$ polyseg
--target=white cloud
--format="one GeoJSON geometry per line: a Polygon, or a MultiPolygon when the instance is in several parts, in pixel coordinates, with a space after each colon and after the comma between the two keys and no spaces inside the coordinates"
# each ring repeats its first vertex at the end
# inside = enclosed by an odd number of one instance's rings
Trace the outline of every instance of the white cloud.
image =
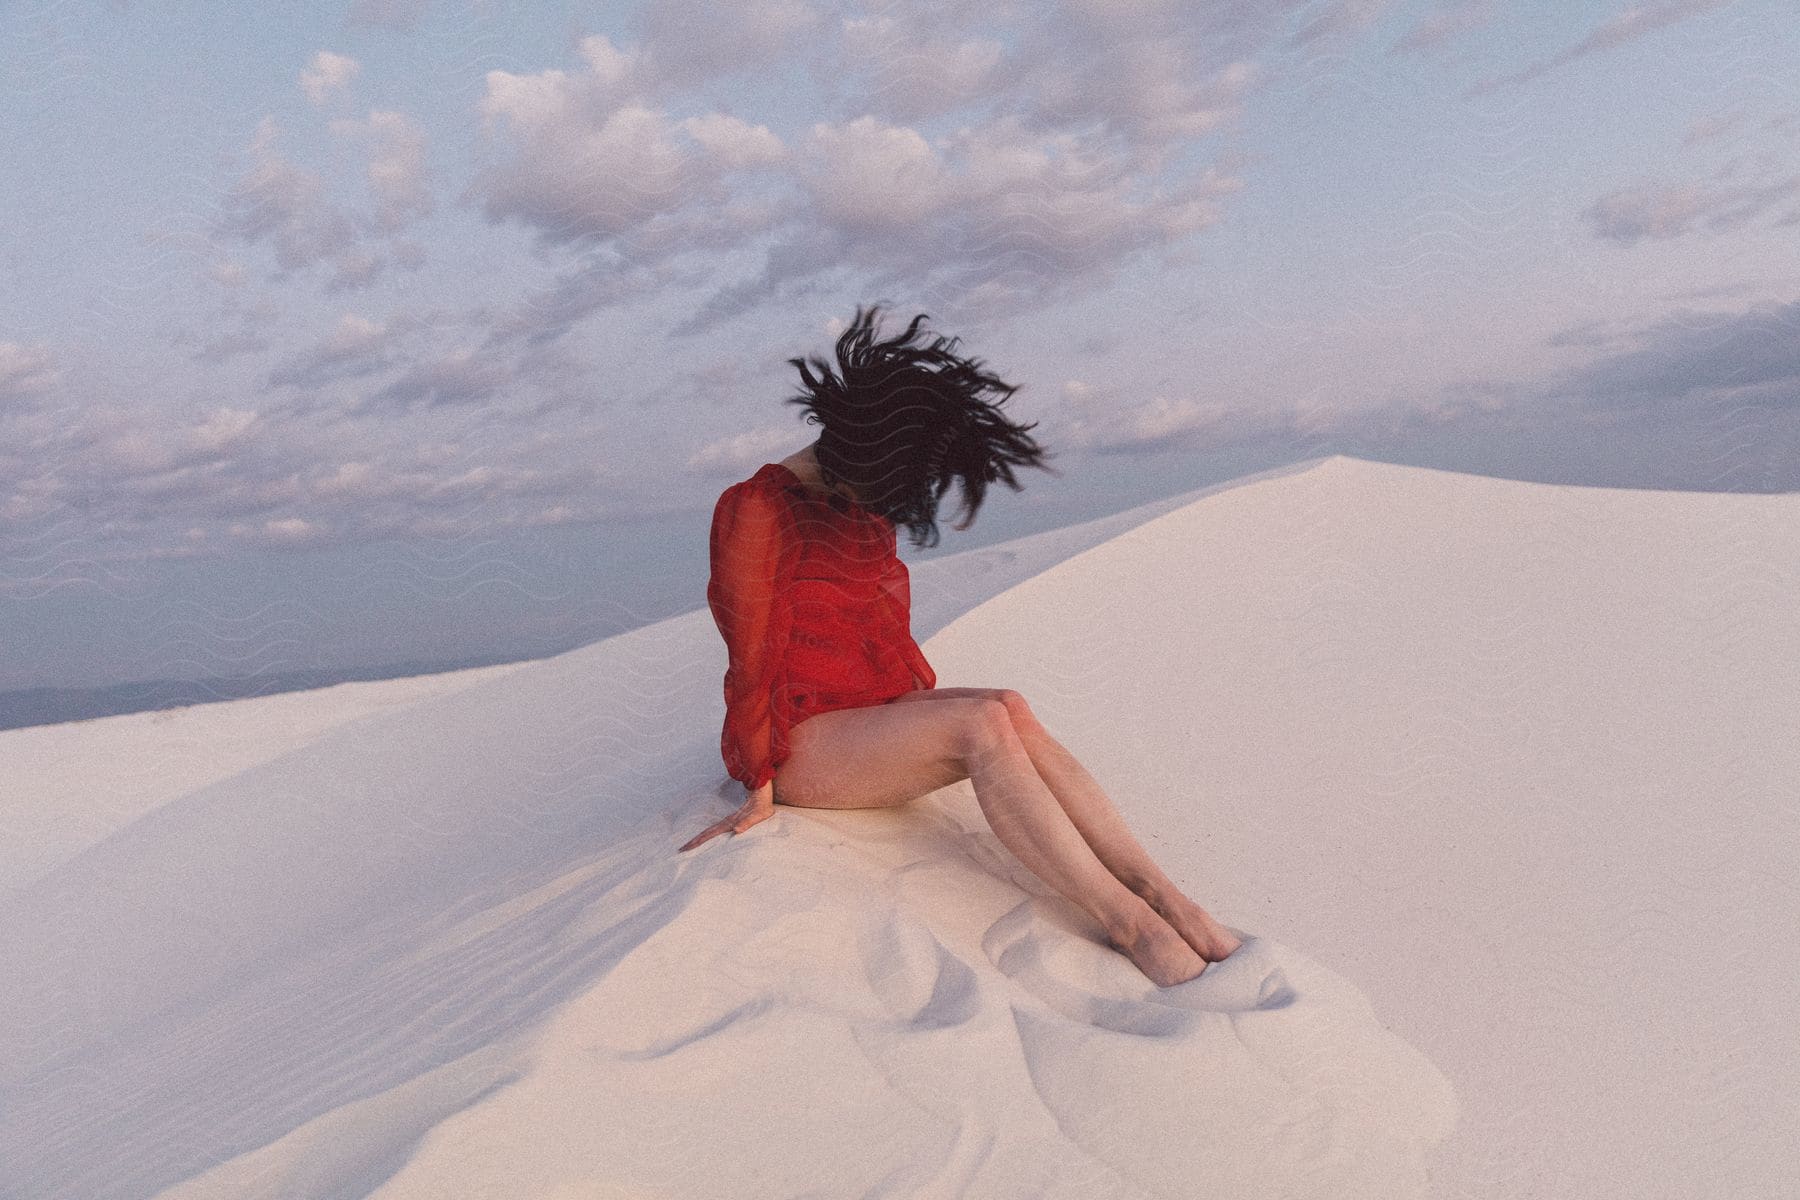
{"type": "Polygon", "coordinates": [[[284,270],[294,270],[350,253],[357,238],[352,220],[327,202],[321,178],[284,160],[274,146],[280,131],[272,117],[264,117],[248,146],[254,165],[230,190],[224,202],[224,213],[216,220],[216,232],[252,243],[267,241],[273,245],[278,262],[284,270]]]}
{"type": "Polygon", "coordinates": [[[189,431],[188,439],[195,450],[205,455],[221,455],[249,441],[259,416],[255,411],[220,407],[189,431]]]}
{"type": "Polygon", "coordinates": [[[886,14],[845,18],[842,23],[840,60],[847,72],[856,72],[865,79],[869,108],[899,121],[915,121],[960,107],[1003,85],[999,70],[1005,50],[1000,40],[978,36],[965,37],[938,29],[925,13],[913,16],[886,14]]]}
{"type": "Polygon", "coordinates": [[[853,229],[908,228],[928,220],[952,198],[954,186],[937,154],[923,136],[911,128],[888,126],[872,116],[861,116],[844,125],[815,124],[809,133],[801,172],[817,211],[828,220],[853,229]]]}
{"type": "Polygon", "coordinates": [[[777,461],[800,447],[805,442],[804,430],[790,425],[752,430],[709,442],[690,455],[685,465],[691,470],[708,474],[740,475],[753,471],[765,462],[777,461]]]}
{"type": "MultiPolygon", "coordinates": [[[[114,405],[97,405],[85,411],[72,440],[84,449],[80,470],[120,483],[152,476],[192,475],[193,469],[225,461],[252,442],[261,429],[257,412],[221,406],[201,418],[172,423],[160,416],[114,405]]],[[[193,478],[164,481],[162,486],[179,490],[194,486],[193,478]]],[[[141,485],[138,494],[148,494],[141,485]]]]}
{"type": "Polygon", "coordinates": [[[1143,170],[1158,171],[1169,153],[1238,119],[1249,90],[1260,81],[1262,72],[1252,59],[1227,53],[1237,45],[1234,39],[1210,39],[1208,22],[1198,15],[1176,35],[1152,38],[1135,29],[1114,38],[1085,41],[1061,31],[1036,31],[1004,70],[1009,83],[1004,108],[1021,113],[1031,127],[1046,131],[1085,131],[1096,119],[1128,142],[1143,170]]]}
{"type": "Polygon", "coordinates": [[[1597,236],[1629,246],[1641,240],[1665,240],[1681,236],[1699,228],[1714,232],[1737,229],[1770,207],[1800,193],[1800,174],[1768,183],[1718,187],[1693,182],[1649,185],[1612,192],[1596,200],[1581,212],[1597,236]]]}
{"type": "Polygon", "coordinates": [[[1110,400],[1080,380],[1070,380],[1064,386],[1065,414],[1059,427],[1061,444],[1102,454],[1148,452],[1226,441],[1240,435],[1231,426],[1245,417],[1216,402],[1158,396],[1136,403],[1110,400]]]}
{"type": "Polygon", "coordinates": [[[293,356],[272,371],[268,381],[271,386],[294,386],[315,389],[334,380],[366,375],[391,365],[395,334],[402,332],[354,313],[344,313],[329,335],[312,349],[293,356]]]}
{"type": "Polygon", "coordinates": [[[734,116],[716,113],[685,119],[680,125],[721,165],[732,170],[777,164],[784,159],[787,152],[780,139],[764,125],[752,125],[734,116]]]}
{"type": "Polygon", "coordinates": [[[670,86],[686,87],[717,76],[736,74],[814,44],[820,17],[810,5],[799,0],[737,0],[723,5],[710,0],[651,0],[639,16],[644,52],[658,79],[670,86]]]}
{"type": "MultiPolygon", "coordinates": [[[[589,250],[582,265],[497,325],[494,337],[549,340],[584,316],[655,288],[702,282],[735,252],[755,247],[761,270],[715,291],[675,332],[688,335],[830,272],[861,271],[880,292],[908,291],[948,312],[1041,302],[1096,286],[1129,257],[1175,243],[1215,223],[1237,181],[1232,157],[1193,166],[1195,140],[1229,126],[1262,76],[1250,52],[1279,22],[1261,9],[1193,9],[1179,4],[1096,0],[1030,21],[1022,10],[1007,44],[974,27],[980,13],[943,4],[893,6],[821,29],[802,61],[831,61],[821,80],[833,113],[789,135],[722,111],[672,118],[667,109],[682,76],[671,67],[672,29],[695,18],[685,2],[652,5],[642,46],[622,46],[599,34],[582,39],[577,71],[489,72],[480,108],[487,134],[510,143],[470,189],[491,221],[518,220],[547,243],[570,242],[589,250]],[[942,114],[977,104],[968,123],[911,123],[894,112],[942,114]],[[752,186],[738,186],[751,170],[763,176],[752,186]]],[[[701,42],[735,28],[745,63],[778,46],[770,31],[810,19],[803,5],[752,5],[688,33],[701,42]]]]}
{"type": "Polygon", "coordinates": [[[321,542],[329,533],[328,528],[321,523],[295,516],[268,519],[258,523],[236,523],[228,528],[232,536],[246,542],[272,548],[310,546],[321,542]]]}
{"type": "Polygon", "coordinates": [[[412,221],[430,214],[434,206],[427,184],[426,133],[415,119],[395,111],[371,110],[365,121],[341,120],[332,122],[331,129],[339,135],[368,137],[371,146],[367,173],[376,202],[376,223],[383,232],[396,232],[412,221]]]}
{"type": "Polygon", "coordinates": [[[588,70],[574,75],[555,68],[529,76],[490,70],[480,107],[486,132],[509,131],[516,150],[506,161],[482,171],[471,187],[491,221],[519,220],[550,242],[608,238],[628,240],[622,251],[630,262],[648,262],[698,243],[767,209],[716,206],[728,194],[722,183],[729,172],[774,166],[785,158],[785,149],[775,133],[729,114],[711,113],[675,120],[653,102],[659,86],[641,49],[621,50],[603,35],[584,37],[579,50],[588,70]]]}
{"type": "Polygon", "coordinates": [[[703,180],[675,136],[679,127],[660,112],[637,104],[625,104],[595,119],[584,101],[579,82],[547,90],[540,81],[525,89],[494,80],[504,72],[491,72],[485,111],[514,118],[522,139],[518,154],[505,167],[485,172],[475,186],[491,221],[512,217],[537,228],[548,240],[623,234],[659,215],[685,205],[703,180]]]}
{"type": "Polygon", "coordinates": [[[315,105],[323,105],[333,93],[347,89],[350,82],[360,71],[360,64],[353,58],[321,49],[300,75],[299,82],[308,99],[315,105]]]}
{"type": "Polygon", "coordinates": [[[1151,186],[1131,162],[1090,136],[1032,131],[1015,115],[957,131],[935,145],[918,131],[863,116],[841,125],[816,124],[794,159],[809,202],[804,220],[771,250],[759,276],[716,292],[676,333],[689,334],[825,272],[851,267],[874,273],[873,289],[886,293],[905,289],[940,318],[954,322],[1002,307],[1036,306],[1095,285],[1130,255],[1183,239],[1220,219],[1220,200],[1241,185],[1237,179],[1211,167],[1174,182],[1151,186]]]}

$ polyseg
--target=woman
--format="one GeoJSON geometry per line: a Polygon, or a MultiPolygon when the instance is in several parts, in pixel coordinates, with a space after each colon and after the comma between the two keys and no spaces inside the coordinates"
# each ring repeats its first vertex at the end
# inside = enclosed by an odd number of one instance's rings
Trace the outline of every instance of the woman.
{"type": "Polygon", "coordinates": [[[1020,693],[1004,688],[942,687],[911,636],[909,575],[897,556],[897,525],[907,525],[915,546],[935,545],[937,503],[953,481],[960,481],[967,529],[994,478],[1019,491],[1012,466],[1046,467],[1044,448],[998,410],[1016,389],[954,352],[958,338],[913,345],[923,313],[893,340],[875,338],[878,307],[861,309],[836,346],[840,376],[817,357],[818,379],[795,358],[806,391],[789,398],[823,429],[817,441],[724,490],[714,510],[708,602],[729,650],[721,749],[728,771],[749,793],[741,808],[684,843],[682,852],[728,830],[739,834],[772,815],[775,802],[818,809],[896,806],[966,778],[996,835],[1030,870],[1095,917],[1111,943],[1161,987],[1189,980],[1238,949],[1239,941],[1170,880],[1149,857],[1094,779],[1040,723],[1020,693]]]}

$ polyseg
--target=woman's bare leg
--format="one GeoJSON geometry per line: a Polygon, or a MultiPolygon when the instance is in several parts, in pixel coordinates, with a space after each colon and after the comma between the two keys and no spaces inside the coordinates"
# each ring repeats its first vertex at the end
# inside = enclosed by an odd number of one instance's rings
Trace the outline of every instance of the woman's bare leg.
{"type": "Polygon", "coordinates": [[[1035,770],[1098,859],[1126,887],[1140,897],[1207,961],[1221,961],[1239,948],[1241,941],[1187,895],[1164,873],[1133,834],[1104,790],[1068,749],[1042,725],[1019,692],[1011,689],[963,688],[910,692],[898,700],[948,700],[966,695],[989,696],[1003,703],[1035,770]]]}
{"type": "Polygon", "coordinates": [[[1108,940],[1157,984],[1166,986],[1194,978],[1207,964],[1142,897],[1127,888],[1096,856],[1036,770],[1003,703],[990,698],[966,697],[925,704],[885,704],[818,714],[797,724],[790,733],[789,754],[775,777],[775,800],[791,805],[834,808],[878,807],[902,803],[968,777],[981,809],[1001,842],[1041,879],[1089,913],[1102,926],[1108,940]]]}

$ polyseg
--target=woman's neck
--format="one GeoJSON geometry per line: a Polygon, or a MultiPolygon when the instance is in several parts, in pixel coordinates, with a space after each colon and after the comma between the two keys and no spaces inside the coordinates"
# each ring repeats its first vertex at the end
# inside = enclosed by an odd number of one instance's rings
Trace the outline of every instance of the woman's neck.
{"type": "Polygon", "coordinates": [[[850,500],[860,502],[853,489],[842,481],[836,489],[825,485],[813,448],[809,446],[780,461],[790,469],[805,483],[816,491],[836,494],[850,500]]]}

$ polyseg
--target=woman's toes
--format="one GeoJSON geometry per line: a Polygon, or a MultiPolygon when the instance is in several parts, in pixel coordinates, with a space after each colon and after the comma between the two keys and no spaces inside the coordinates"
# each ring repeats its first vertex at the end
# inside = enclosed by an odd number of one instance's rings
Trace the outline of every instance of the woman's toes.
{"type": "Polygon", "coordinates": [[[1109,937],[1108,942],[1127,957],[1153,982],[1162,988],[1193,979],[1205,971],[1208,963],[1171,928],[1159,921],[1125,935],[1109,937]]]}
{"type": "Polygon", "coordinates": [[[1175,902],[1167,907],[1165,917],[1199,956],[1210,962],[1223,960],[1238,949],[1242,943],[1198,905],[1189,900],[1175,902]]]}

